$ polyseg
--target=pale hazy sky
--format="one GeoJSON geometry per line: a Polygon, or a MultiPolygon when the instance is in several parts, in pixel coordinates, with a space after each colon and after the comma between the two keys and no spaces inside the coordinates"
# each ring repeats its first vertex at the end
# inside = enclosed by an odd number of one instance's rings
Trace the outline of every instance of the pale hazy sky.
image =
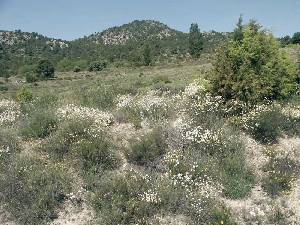
{"type": "Polygon", "coordinates": [[[274,32],[275,36],[291,35],[295,32],[300,30],[300,0],[209,0],[205,1],[199,0],[92,0],[0,0],[0,30],[12,30],[21,29],[22,31],[37,32],[47,36],[52,37],[70,40],[101,31],[109,27],[119,25],[130,22],[136,19],[151,19],[160,21],[168,25],[173,28],[183,31],[188,31],[189,27],[192,22],[197,22],[202,30],[208,31],[213,29],[217,31],[232,31],[240,13],[243,14],[246,21],[250,18],[256,19],[268,29],[274,32]]]}

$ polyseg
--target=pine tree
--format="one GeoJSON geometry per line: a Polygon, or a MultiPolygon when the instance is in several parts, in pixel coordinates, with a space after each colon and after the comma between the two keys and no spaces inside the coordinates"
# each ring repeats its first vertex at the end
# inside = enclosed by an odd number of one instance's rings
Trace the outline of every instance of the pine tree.
{"type": "Polygon", "coordinates": [[[145,66],[149,66],[151,63],[152,62],[151,51],[149,44],[146,44],[143,50],[143,56],[144,64],[145,66]]]}
{"type": "Polygon", "coordinates": [[[242,41],[243,39],[243,18],[241,14],[238,21],[238,22],[235,29],[234,30],[233,37],[234,41],[242,41]]]}
{"type": "Polygon", "coordinates": [[[192,24],[191,24],[189,36],[189,49],[190,53],[193,58],[199,58],[202,50],[203,50],[203,37],[198,26],[198,24],[194,23],[192,24]]]}

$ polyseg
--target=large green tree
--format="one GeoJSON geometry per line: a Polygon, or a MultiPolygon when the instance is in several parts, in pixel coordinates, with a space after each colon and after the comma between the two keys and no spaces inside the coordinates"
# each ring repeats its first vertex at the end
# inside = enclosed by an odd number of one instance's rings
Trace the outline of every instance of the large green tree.
{"type": "Polygon", "coordinates": [[[300,32],[296,32],[296,34],[295,32],[292,38],[292,43],[295,44],[300,44],[300,32]]]}
{"type": "Polygon", "coordinates": [[[35,71],[38,77],[43,78],[41,79],[46,79],[54,77],[54,72],[55,70],[53,65],[50,61],[46,59],[43,59],[39,61],[35,69],[35,71]]]}
{"type": "Polygon", "coordinates": [[[192,57],[195,58],[199,58],[202,50],[203,50],[203,37],[201,33],[197,23],[192,23],[194,24],[191,24],[189,35],[189,51],[192,57]]]}
{"type": "Polygon", "coordinates": [[[254,21],[252,21],[242,29],[243,36],[243,40],[235,39],[231,40],[217,51],[212,82],[213,92],[224,97],[227,100],[234,99],[241,100],[246,102],[255,103],[266,100],[280,99],[287,98],[299,90],[299,83],[297,83],[297,67],[288,58],[284,51],[281,51],[278,41],[268,32],[262,29],[260,25],[254,21]]]}

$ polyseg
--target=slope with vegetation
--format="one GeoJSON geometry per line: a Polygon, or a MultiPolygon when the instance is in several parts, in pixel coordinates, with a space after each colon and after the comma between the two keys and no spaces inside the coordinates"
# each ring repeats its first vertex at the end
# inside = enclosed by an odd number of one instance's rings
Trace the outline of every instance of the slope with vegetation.
{"type": "MultiPolygon", "coordinates": [[[[7,80],[8,91],[2,93],[0,103],[0,203],[6,216],[18,224],[146,224],[192,224],[219,224],[300,224],[300,210],[297,200],[300,192],[300,157],[299,58],[291,60],[289,54],[281,49],[276,39],[252,20],[247,26],[240,22],[231,39],[218,49],[213,64],[208,63],[201,54],[198,61],[159,66],[135,68],[125,67],[109,67],[99,71],[62,73],[50,80],[39,80],[35,84],[14,82],[21,78],[15,77],[7,80]]],[[[0,215],[0,224],[4,216],[0,215]]]]}

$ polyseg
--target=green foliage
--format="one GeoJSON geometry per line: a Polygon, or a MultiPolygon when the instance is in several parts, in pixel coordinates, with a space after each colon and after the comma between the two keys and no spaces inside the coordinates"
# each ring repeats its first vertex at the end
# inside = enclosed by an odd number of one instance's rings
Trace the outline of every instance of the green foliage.
{"type": "Polygon", "coordinates": [[[276,196],[280,194],[289,192],[292,188],[293,181],[297,179],[299,176],[300,166],[298,162],[288,157],[276,157],[276,155],[272,157],[268,163],[264,168],[268,175],[263,181],[263,185],[262,185],[265,191],[272,196],[276,196]]]}
{"type": "Polygon", "coordinates": [[[88,64],[87,60],[79,60],[67,58],[65,58],[58,62],[57,66],[57,70],[60,71],[64,72],[68,71],[72,71],[77,72],[86,70],[88,66],[88,64]],[[77,71],[74,70],[76,69],[77,71]]]}
{"type": "Polygon", "coordinates": [[[32,101],[33,97],[33,95],[31,91],[27,88],[25,87],[23,87],[17,92],[16,97],[19,102],[28,102],[32,101]]]}
{"type": "Polygon", "coordinates": [[[156,203],[152,203],[142,200],[141,195],[150,188],[150,184],[141,174],[130,171],[124,171],[124,173],[110,172],[103,176],[100,183],[95,190],[95,194],[93,197],[92,202],[95,209],[99,216],[99,224],[107,225],[114,224],[126,225],[129,224],[141,224],[150,225],[149,220],[159,209],[159,205],[156,203]]]}
{"type": "Polygon", "coordinates": [[[233,40],[236,41],[242,41],[243,39],[243,35],[244,37],[243,32],[243,19],[241,14],[238,21],[238,22],[235,29],[234,28],[233,36],[233,40]]]}
{"type": "Polygon", "coordinates": [[[93,61],[95,62],[91,62],[88,68],[88,71],[101,71],[107,67],[107,62],[105,61],[93,61]]]}
{"type": "Polygon", "coordinates": [[[145,66],[150,66],[152,62],[151,50],[149,44],[146,44],[143,49],[143,61],[145,66]]]}
{"type": "Polygon", "coordinates": [[[199,28],[198,29],[198,24],[191,24],[189,36],[189,51],[192,57],[197,58],[199,58],[202,50],[203,50],[203,38],[199,28]]]}
{"type": "Polygon", "coordinates": [[[215,62],[214,74],[212,78],[212,89],[213,93],[223,96],[226,100],[234,99],[252,103],[263,101],[267,99],[271,100],[288,98],[300,88],[296,81],[297,74],[296,69],[284,53],[280,51],[278,43],[274,37],[265,31],[260,29],[260,25],[254,22],[251,22],[243,28],[243,39],[240,41],[232,40],[224,46],[218,50],[215,62]]]}
{"type": "Polygon", "coordinates": [[[26,82],[31,83],[37,82],[38,81],[38,77],[34,74],[26,74],[25,76],[26,82]]]}
{"type": "Polygon", "coordinates": [[[283,47],[288,45],[291,44],[292,44],[292,38],[288,35],[286,36],[285,36],[279,39],[281,44],[282,44],[283,47]]]}
{"type": "Polygon", "coordinates": [[[166,150],[165,135],[162,130],[162,128],[157,127],[159,128],[154,129],[151,133],[147,135],[142,137],[138,142],[134,141],[131,141],[130,146],[126,153],[126,158],[127,158],[129,162],[139,165],[150,165],[156,160],[164,154],[166,150]]]}
{"type": "Polygon", "coordinates": [[[282,129],[284,125],[287,121],[285,116],[282,113],[280,108],[275,106],[268,110],[264,111],[251,118],[247,123],[248,131],[255,139],[264,144],[271,144],[277,142],[278,138],[282,135],[282,129]]]}
{"type": "Polygon", "coordinates": [[[31,75],[35,73],[35,71],[36,65],[24,65],[20,67],[18,71],[18,73],[19,75],[27,77],[29,75],[31,75]]]}
{"type": "Polygon", "coordinates": [[[300,32],[298,32],[294,33],[294,34],[291,41],[292,41],[293,44],[300,44],[300,32]]]}
{"type": "Polygon", "coordinates": [[[3,92],[8,90],[8,87],[4,84],[0,84],[0,92],[3,92]]]}
{"type": "Polygon", "coordinates": [[[47,164],[40,159],[24,155],[22,156],[17,156],[9,163],[6,166],[5,172],[0,172],[0,186],[3,199],[6,203],[6,210],[11,213],[20,224],[29,224],[36,225],[45,224],[56,216],[55,212],[57,208],[64,200],[67,194],[70,190],[70,180],[67,175],[63,167],[51,164],[47,164]]]}
{"type": "Polygon", "coordinates": [[[69,121],[62,124],[58,127],[57,131],[51,134],[48,138],[46,142],[41,146],[41,150],[42,150],[47,152],[56,159],[62,159],[70,153],[71,151],[75,146],[74,144],[79,141],[88,137],[88,135],[86,131],[89,126],[91,125],[91,121],[69,121]]]}
{"type": "Polygon", "coordinates": [[[58,120],[52,111],[40,110],[29,115],[29,117],[30,118],[24,119],[22,126],[21,124],[21,133],[23,137],[28,138],[33,138],[37,139],[40,138],[44,138],[50,135],[50,133],[54,131],[56,127],[58,120]]]}
{"type": "Polygon", "coordinates": [[[246,167],[245,163],[245,159],[237,154],[228,157],[223,160],[222,161],[223,170],[221,173],[222,178],[222,182],[224,186],[224,192],[223,192],[226,197],[233,199],[238,199],[243,198],[249,194],[253,186],[254,182],[254,176],[252,172],[246,167]]]}
{"type": "Polygon", "coordinates": [[[90,107],[94,107],[102,109],[110,109],[114,104],[114,100],[116,96],[115,91],[112,86],[100,84],[99,85],[85,88],[82,88],[79,93],[80,93],[79,98],[82,105],[90,107]]]}
{"type": "Polygon", "coordinates": [[[43,79],[47,79],[55,77],[54,76],[54,72],[55,70],[53,64],[48,60],[44,59],[39,61],[35,69],[35,72],[39,78],[43,79]]]}
{"type": "Polygon", "coordinates": [[[104,133],[103,133],[94,137],[88,137],[80,141],[74,148],[75,154],[78,159],[80,164],[83,171],[87,172],[100,173],[105,170],[111,170],[117,168],[119,164],[118,160],[119,160],[115,153],[114,148],[112,144],[108,139],[104,133]]]}

